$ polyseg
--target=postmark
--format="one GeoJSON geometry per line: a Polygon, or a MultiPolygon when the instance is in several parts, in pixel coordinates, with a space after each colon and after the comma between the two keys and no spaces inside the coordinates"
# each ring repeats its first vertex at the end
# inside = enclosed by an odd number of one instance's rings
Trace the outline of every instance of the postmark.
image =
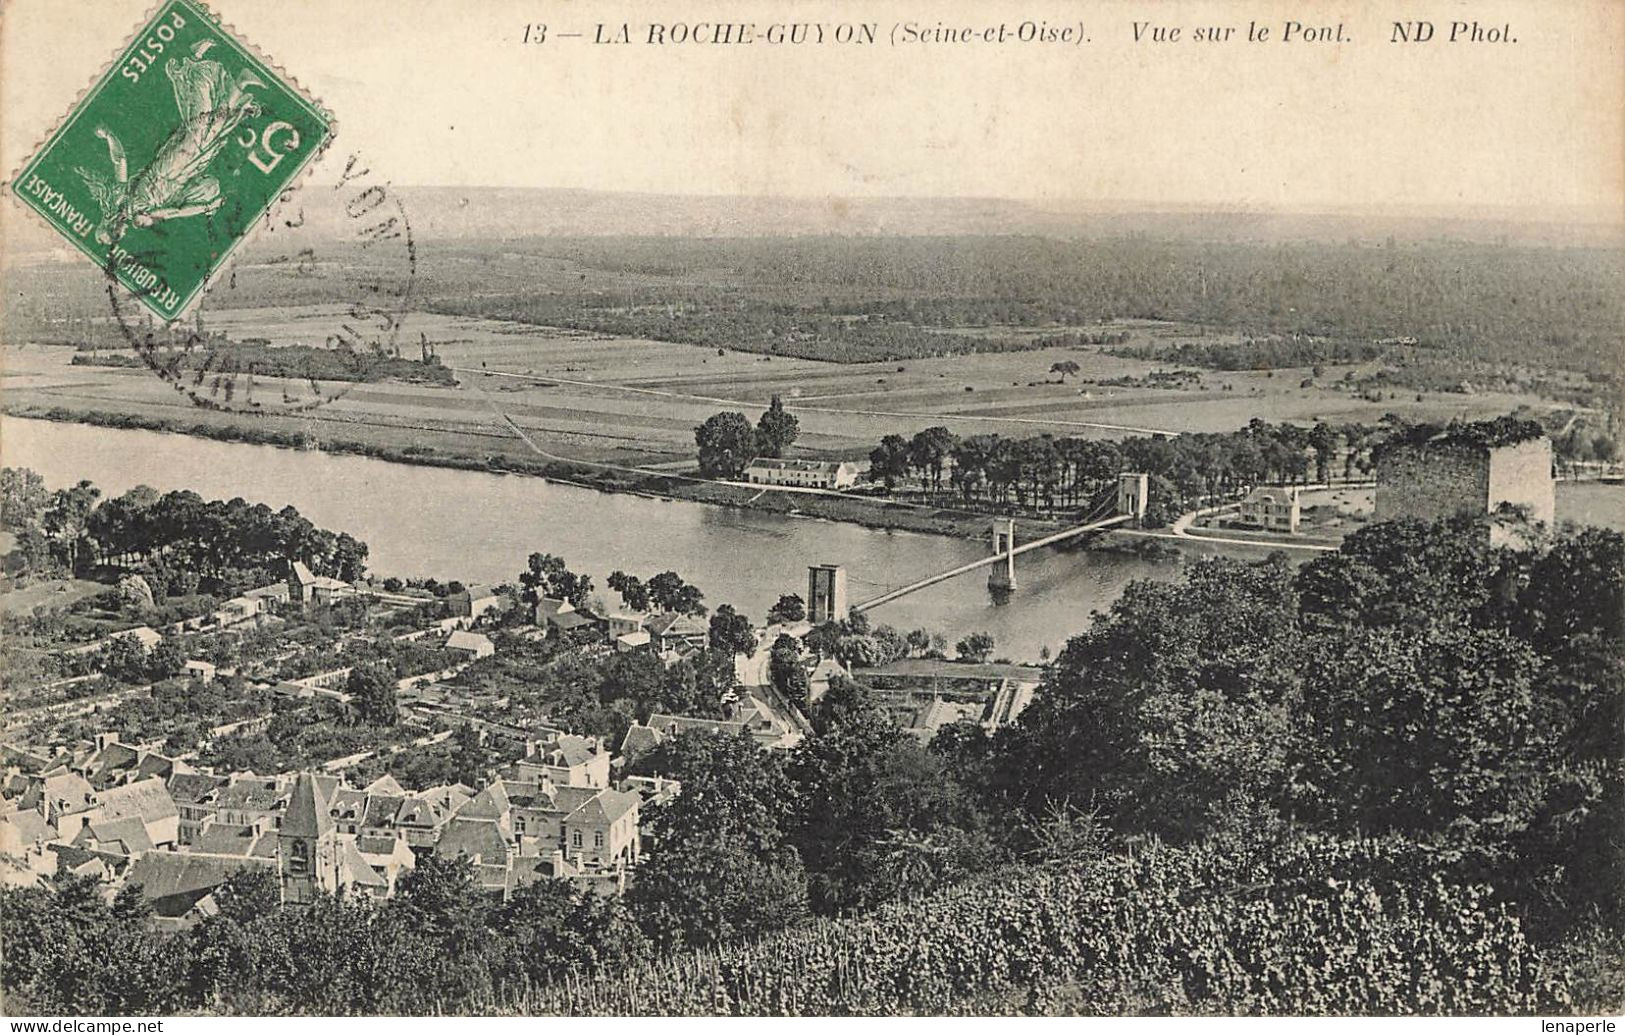
{"type": "Polygon", "coordinates": [[[415,244],[400,196],[363,156],[330,154],[337,121],[289,76],[196,0],[164,0],[10,183],[17,197],[103,270],[112,315],[135,354],[160,378],[199,407],[254,412],[302,412],[335,400],[402,357],[399,342],[416,269],[415,244]],[[238,275],[279,279],[297,297],[309,283],[341,278],[350,292],[320,326],[304,325],[293,347],[211,329],[205,311],[246,303],[238,275]],[[337,182],[312,187],[301,182],[325,163],[337,182]]]}
{"type": "Polygon", "coordinates": [[[401,193],[362,154],[328,154],[333,180],[287,189],[264,216],[251,244],[237,255],[194,308],[191,321],[166,326],[148,319],[108,271],[107,292],[112,314],[131,348],[159,378],[200,408],[270,414],[301,413],[333,402],[379,375],[388,376],[431,347],[425,342],[408,342],[404,331],[417,271],[417,248],[401,193]],[[257,321],[278,328],[275,333],[251,325],[257,321]],[[308,296],[315,304],[297,305],[308,296]]]}
{"type": "Polygon", "coordinates": [[[127,289],[156,317],[167,322],[182,316],[282,194],[327,145],[334,132],[335,120],[287,77],[223,27],[197,0],[165,0],[11,182],[12,191],[61,235],[127,289]]]}

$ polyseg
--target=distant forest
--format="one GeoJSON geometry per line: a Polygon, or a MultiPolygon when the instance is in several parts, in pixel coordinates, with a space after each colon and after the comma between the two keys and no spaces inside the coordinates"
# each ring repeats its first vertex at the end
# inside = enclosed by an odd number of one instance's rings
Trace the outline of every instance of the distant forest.
{"type": "MultiPolygon", "coordinates": [[[[989,237],[583,238],[424,242],[414,296],[435,311],[755,352],[850,362],[1040,347],[1077,328],[1084,342],[1111,334],[1101,323],[1115,319],[1159,319],[1256,338],[1308,336],[1348,343],[1409,340],[1442,361],[1545,367],[1604,377],[1614,373],[1625,341],[1625,248],[1552,248],[1451,242],[1246,244],[1130,237],[1096,240],[989,237]]],[[[213,308],[355,301],[377,257],[340,251],[316,273],[272,256],[244,266],[210,295],[213,308]]],[[[5,314],[7,340],[60,340],[64,326],[87,315],[101,317],[92,336],[111,337],[106,298],[92,269],[78,286],[56,266],[13,271],[13,296],[33,277],[49,277],[51,290],[19,291],[24,301],[5,314]]]]}
{"type": "Polygon", "coordinates": [[[1625,337],[1625,252],[1607,249],[1546,249],[1439,243],[1381,247],[1347,244],[1247,245],[1129,239],[1090,241],[987,237],[983,238],[617,239],[546,240],[459,256],[463,262],[429,269],[424,297],[443,311],[747,350],[847,361],[1034,347],[1032,336],[960,335],[954,329],[1091,325],[1115,318],[1164,319],[1257,335],[1310,335],[1359,341],[1406,338],[1470,361],[1541,364],[1581,372],[1613,371],[1625,337]],[[528,266],[539,274],[516,284],[506,274],[528,266]],[[479,281],[481,269],[493,274],[478,292],[460,289],[479,281]],[[461,277],[443,280],[448,268],[461,268],[461,277]]]}

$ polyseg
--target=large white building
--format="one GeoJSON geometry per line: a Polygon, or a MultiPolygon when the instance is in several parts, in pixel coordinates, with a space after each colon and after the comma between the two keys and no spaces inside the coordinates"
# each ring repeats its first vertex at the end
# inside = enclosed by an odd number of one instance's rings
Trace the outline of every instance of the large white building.
{"type": "Polygon", "coordinates": [[[856,465],[846,462],[791,459],[757,458],[746,468],[745,479],[752,484],[774,485],[834,489],[846,488],[855,484],[859,473],[856,465]]]}

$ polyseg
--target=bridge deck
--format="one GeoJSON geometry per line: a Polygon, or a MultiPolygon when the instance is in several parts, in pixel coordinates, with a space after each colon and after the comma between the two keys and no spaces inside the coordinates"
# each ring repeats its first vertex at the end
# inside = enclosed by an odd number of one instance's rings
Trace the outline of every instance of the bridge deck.
{"type": "MultiPolygon", "coordinates": [[[[997,553],[928,577],[852,606],[850,611],[857,612],[866,611],[962,574],[984,567],[1003,562],[1007,553],[997,553]]],[[[1131,515],[1119,515],[1061,531],[1015,547],[1009,554],[1018,555],[1070,538],[1108,527],[1129,520],[1131,515]]]]}

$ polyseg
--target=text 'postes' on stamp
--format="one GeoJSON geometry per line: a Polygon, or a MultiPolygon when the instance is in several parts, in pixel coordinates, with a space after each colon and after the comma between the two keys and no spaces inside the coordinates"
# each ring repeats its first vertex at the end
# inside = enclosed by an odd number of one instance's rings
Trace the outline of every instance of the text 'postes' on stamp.
{"type": "Polygon", "coordinates": [[[279,196],[324,148],[334,131],[331,117],[193,0],[168,0],[134,37],[13,180],[11,189],[55,229],[165,322],[180,317],[279,196]]]}

